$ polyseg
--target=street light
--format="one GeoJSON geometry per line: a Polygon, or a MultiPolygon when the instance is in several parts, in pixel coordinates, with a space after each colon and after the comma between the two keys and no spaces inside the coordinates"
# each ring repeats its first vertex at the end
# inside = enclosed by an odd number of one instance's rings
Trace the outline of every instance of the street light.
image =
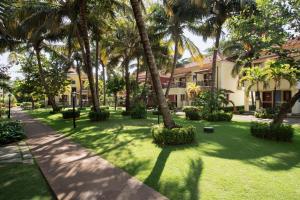
{"type": "Polygon", "coordinates": [[[76,128],[76,123],[75,119],[76,121],[75,110],[75,104],[76,92],[74,92],[76,91],[72,92],[72,96],[73,106],[73,128],[76,128]]]}
{"type": "Polygon", "coordinates": [[[9,100],[8,105],[9,109],[8,114],[8,119],[12,118],[11,117],[11,96],[13,95],[9,94],[8,95],[9,99],[7,100],[9,100]]]}

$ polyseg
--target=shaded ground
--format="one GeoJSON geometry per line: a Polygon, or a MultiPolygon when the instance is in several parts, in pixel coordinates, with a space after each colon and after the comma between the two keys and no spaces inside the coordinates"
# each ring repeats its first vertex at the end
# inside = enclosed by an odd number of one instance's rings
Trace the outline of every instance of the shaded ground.
{"type": "Polygon", "coordinates": [[[201,121],[197,122],[187,121],[180,117],[176,117],[177,124],[193,124],[197,130],[197,142],[189,146],[178,146],[161,148],[152,143],[150,132],[150,127],[157,122],[157,117],[150,114],[148,120],[133,120],[128,117],[123,117],[118,113],[113,112],[110,120],[106,122],[92,123],[87,119],[87,113],[83,112],[81,119],[77,121],[78,128],[72,130],[72,121],[62,119],[60,114],[48,115],[48,111],[33,111],[31,114],[63,133],[67,135],[75,141],[97,153],[114,164],[120,167],[171,199],[179,200],[190,199],[275,199],[297,199],[300,195],[300,128],[296,126],[296,134],[293,143],[282,143],[258,139],[251,136],[249,130],[249,122],[236,121],[229,123],[212,123],[201,121]],[[215,134],[203,134],[202,128],[207,125],[215,127],[215,134]]]}
{"type": "Polygon", "coordinates": [[[168,199],[122,170],[110,164],[110,163],[79,145],[71,141],[63,135],[57,134],[57,132],[48,126],[42,124],[38,121],[21,112],[17,111],[16,118],[24,123],[24,127],[27,137],[27,142],[42,172],[58,199],[80,199],[84,200],[89,199],[118,200],[161,200],[168,199]]]}

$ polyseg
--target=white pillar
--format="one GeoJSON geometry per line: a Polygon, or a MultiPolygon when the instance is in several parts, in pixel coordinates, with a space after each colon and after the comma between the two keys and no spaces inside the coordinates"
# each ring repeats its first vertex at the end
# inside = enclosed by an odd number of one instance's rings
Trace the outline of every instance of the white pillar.
{"type": "Polygon", "coordinates": [[[244,110],[247,112],[249,112],[249,97],[245,92],[244,97],[244,110]]]}

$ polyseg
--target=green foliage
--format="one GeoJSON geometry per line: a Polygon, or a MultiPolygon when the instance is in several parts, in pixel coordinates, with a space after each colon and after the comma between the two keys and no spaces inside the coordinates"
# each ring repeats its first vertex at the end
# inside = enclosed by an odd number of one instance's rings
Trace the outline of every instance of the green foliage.
{"type": "Polygon", "coordinates": [[[103,110],[109,110],[109,106],[100,106],[100,109],[103,110]]]}
{"type": "Polygon", "coordinates": [[[20,105],[23,110],[28,110],[32,109],[32,102],[22,102],[21,105],[20,105]]]}
{"type": "Polygon", "coordinates": [[[22,126],[20,122],[18,121],[5,120],[0,122],[0,145],[8,144],[14,142],[24,139],[25,137],[24,131],[22,126]]]}
{"type": "Polygon", "coordinates": [[[274,124],[258,122],[252,122],[251,124],[250,131],[251,129],[251,134],[256,137],[265,139],[281,141],[292,141],[292,139],[294,135],[294,130],[291,125],[285,124],[274,124]]]}
{"type": "Polygon", "coordinates": [[[116,94],[124,89],[125,83],[123,79],[121,79],[123,78],[119,76],[116,76],[112,77],[108,80],[107,85],[108,92],[113,94],[116,95],[116,94]]]}
{"type": "Polygon", "coordinates": [[[269,119],[273,119],[274,117],[278,112],[278,108],[275,109],[271,108],[264,108],[260,109],[261,110],[255,112],[255,114],[254,114],[256,118],[269,119]]]}
{"type": "Polygon", "coordinates": [[[61,112],[62,114],[63,119],[68,119],[73,118],[73,117],[75,113],[75,118],[79,118],[80,116],[80,110],[75,110],[74,114],[73,115],[73,110],[71,109],[67,110],[61,112]]]}
{"type": "Polygon", "coordinates": [[[166,128],[162,125],[156,125],[152,127],[151,131],[154,143],[161,145],[172,145],[189,144],[193,143],[195,140],[195,127],[191,126],[177,128],[169,129],[166,128]]]}
{"type": "Polygon", "coordinates": [[[62,111],[62,107],[60,106],[59,106],[48,113],[53,114],[60,113],[62,111]]]}
{"type": "Polygon", "coordinates": [[[131,118],[136,119],[146,119],[147,117],[147,111],[146,106],[142,103],[136,103],[133,107],[130,113],[131,117],[131,118]]]}
{"type": "Polygon", "coordinates": [[[226,105],[229,103],[226,97],[227,91],[220,89],[222,90],[218,90],[213,93],[210,92],[212,91],[206,91],[200,92],[198,96],[195,98],[194,105],[200,107],[203,113],[210,113],[210,112],[219,110],[224,106],[222,105],[226,105]]]}
{"type": "Polygon", "coordinates": [[[202,115],[203,119],[207,120],[208,121],[215,121],[213,122],[220,121],[228,121],[228,122],[232,120],[233,114],[228,112],[227,113],[223,111],[215,111],[211,113],[207,113],[204,115],[202,115]]]}
{"type": "Polygon", "coordinates": [[[121,112],[121,115],[124,116],[130,116],[131,115],[131,111],[127,111],[125,110],[121,112]]]}
{"type": "Polygon", "coordinates": [[[199,120],[201,119],[201,115],[200,110],[198,107],[192,106],[185,106],[183,109],[184,113],[185,111],[186,119],[193,120],[199,120]]]}
{"type": "Polygon", "coordinates": [[[90,111],[88,116],[90,117],[88,118],[92,121],[103,121],[108,120],[109,116],[110,116],[110,112],[107,110],[101,110],[97,112],[93,111],[90,111]]]}

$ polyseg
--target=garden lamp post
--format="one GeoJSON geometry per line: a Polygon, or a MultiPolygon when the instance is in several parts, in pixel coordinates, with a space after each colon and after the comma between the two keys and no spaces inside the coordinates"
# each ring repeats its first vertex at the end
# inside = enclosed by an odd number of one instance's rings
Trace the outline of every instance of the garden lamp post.
{"type": "Polygon", "coordinates": [[[76,91],[72,92],[72,96],[73,108],[73,128],[76,128],[76,123],[75,108],[75,104],[76,92],[74,92],[76,91]]]}
{"type": "Polygon", "coordinates": [[[8,113],[8,119],[12,118],[11,117],[11,96],[13,95],[9,94],[8,95],[8,110],[9,108],[8,113]]]}

